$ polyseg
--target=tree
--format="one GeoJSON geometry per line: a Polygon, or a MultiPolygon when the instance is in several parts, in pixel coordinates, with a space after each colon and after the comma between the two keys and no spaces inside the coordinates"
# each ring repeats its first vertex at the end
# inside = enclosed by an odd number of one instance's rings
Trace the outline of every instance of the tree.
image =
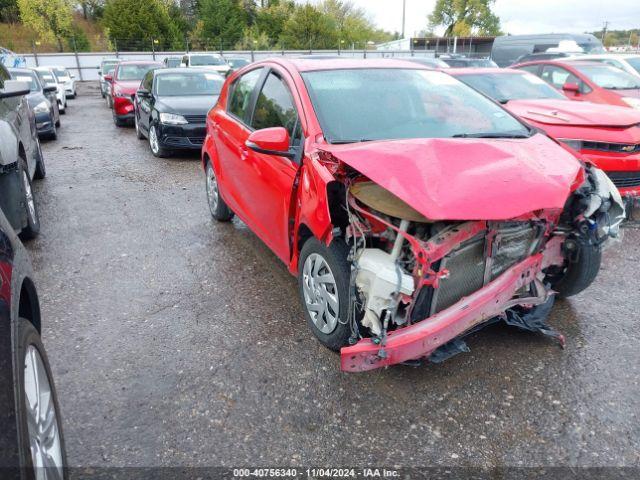
{"type": "Polygon", "coordinates": [[[294,11],[295,5],[293,1],[285,1],[279,2],[272,0],[267,7],[259,8],[256,18],[256,25],[259,32],[264,34],[270,41],[270,46],[274,46],[279,39],[284,29],[285,24],[294,11]]]}
{"type": "Polygon", "coordinates": [[[59,51],[63,51],[63,41],[70,32],[72,23],[72,6],[70,0],[18,0],[18,5],[22,22],[33,29],[43,40],[53,40],[57,43],[59,51]]]}
{"type": "Polygon", "coordinates": [[[7,23],[15,23],[19,21],[19,11],[17,3],[17,0],[0,0],[0,22],[7,23]]]}
{"type": "Polygon", "coordinates": [[[445,36],[466,36],[474,34],[481,35],[496,35],[500,34],[500,19],[492,12],[491,8],[496,0],[437,0],[434,10],[429,17],[429,27],[434,28],[438,26],[442,26],[446,27],[445,36]]]}
{"type": "Polygon", "coordinates": [[[170,46],[176,42],[176,29],[171,20],[166,4],[159,0],[110,0],[105,7],[102,21],[112,43],[120,50],[126,50],[149,49],[153,40],[157,40],[159,47],[170,46]]]}
{"type": "Polygon", "coordinates": [[[84,20],[94,19],[101,15],[104,6],[104,0],[78,0],[77,4],[80,6],[84,20]]]}
{"type": "Polygon", "coordinates": [[[332,19],[317,8],[310,4],[296,6],[293,13],[286,22],[281,37],[281,41],[286,48],[297,49],[326,49],[335,48],[338,40],[335,25],[332,19]]]}
{"type": "Polygon", "coordinates": [[[201,36],[199,39],[201,42],[205,40],[217,48],[229,48],[236,44],[242,38],[244,29],[247,25],[246,18],[246,14],[238,0],[200,0],[198,12],[198,18],[202,23],[201,36]]]}
{"type": "Polygon", "coordinates": [[[69,32],[65,37],[65,39],[68,49],[82,52],[86,52],[91,50],[91,45],[87,36],[85,32],[75,23],[73,23],[69,32]]]}

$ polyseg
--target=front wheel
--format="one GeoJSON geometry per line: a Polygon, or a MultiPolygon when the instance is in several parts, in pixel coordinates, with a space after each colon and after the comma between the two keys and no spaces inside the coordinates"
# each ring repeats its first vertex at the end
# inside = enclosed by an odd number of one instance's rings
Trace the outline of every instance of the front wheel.
{"type": "Polygon", "coordinates": [[[233,218],[234,214],[221,197],[219,190],[219,186],[215,172],[210,162],[207,162],[206,171],[206,191],[208,204],[212,217],[216,220],[222,222],[228,222],[233,218]]]}
{"type": "Polygon", "coordinates": [[[17,363],[18,380],[17,384],[18,394],[18,417],[22,455],[21,464],[27,471],[35,470],[34,475],[27,475],[26,478],[38,478],[67,479],[67,474],[65,470],[66,460],[64,438],[62,430],[56,391],[46,353],[38,332],[28,320],[20,318],[18,324],[18,340],[17,363]]]}
{"type": "Polygon", "coordinates": [[[39,234],[40,228],[40,222],[36,204],[32,189],[32,186],[28,171],[25,166],[21,166],[19,174],[21,175],[23,187],[23,201],[25,206],[27,219],[27,225],[22,230],[20,236],[25,240],[34,238],[39,234]]]}
{"type": "Polygon", "coordinates": [[[334,351],[339,351],[342,347],[347,345],[351,332],[349,317],[349,304],[350,266],[348,260],[349,248],[347,244],[338,239],[333,241],[328,247],[313,237],[304,244],[300,254],[298,268],[299,295],[304,307],[306,320],[313,333],[323,345],[334,351]]]}
{"type": "Polygon", "coordinates": [[[565,242],[565,249],[567,257],[567,263],[563,270],[551,274],[549,279],[553,288],[561,298],[566,298],[577,294],[581,292],[591,285],[597,276],[601,266],[602,254],[601,246],[592,244],[589,240],[582,238],[570,239],[565,242]]]}
{"type": "Polygon", "coordinates": [[[169,155],[169,151],[161,146],[159,138],[157,129],[155,125],[151,125],[149,129],[149,133],[148,138],[151,151],[154,156],[161,158],[167,157],[169,155]]]}

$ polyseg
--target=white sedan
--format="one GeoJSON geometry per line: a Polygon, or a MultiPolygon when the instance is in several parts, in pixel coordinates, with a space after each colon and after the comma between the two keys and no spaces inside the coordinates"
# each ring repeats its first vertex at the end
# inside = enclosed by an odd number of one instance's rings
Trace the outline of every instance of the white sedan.
{"type": "Polygon", "coordinates": [[[563,59],[563,61],[586,60],[599,62],[608,64],[623,70],[637,77],[640,77],[640,54],[616,54],[611,53],[607,54],[582,55],[563,59]]]}
{"type": "Polygon", "coordinates": [[[67,98],[65,86],[56,76],[51,67],[46,67],[34,67],[33,69],[37,74],[41,82],[46,86],[56,86],[56,95],[60,113],[63,114],[66,112],[67,98]]]}

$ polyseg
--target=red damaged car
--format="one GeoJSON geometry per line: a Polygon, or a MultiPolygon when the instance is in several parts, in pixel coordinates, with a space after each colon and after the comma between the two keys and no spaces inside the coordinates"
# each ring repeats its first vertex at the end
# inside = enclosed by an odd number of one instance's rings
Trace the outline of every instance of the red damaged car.
{"type": "Polygon", "coordinates": [[[134,125],[134,106],[133,101],[136,93],[144,76],[150,69],[163,67],[160,62],[140,61],[125,61],[119,63],[114,70],[113,74],[104,76],[105,81],[110,82],[110,94],[112,99],[113,111],[113,119],[116,126],[134,125]]]}
{"type": "Polygon", "coordinates": [[[555,290],[566,297],[587,288],[599,270],[601,243],[616,233],[625,213],[619,193],[602,170],[584,164],[548,137],[527,126],[492,101],[447,74],[410,63],[391,60],[276,60],[259,61],[233,73],[226,81],[216,106],[208,113],[206,138],[202,153],[210,212],[217,221],[229,221],[235,214],[263,240],[298,278],[300,296],[309,328],[326,347],[341,351],[342,370],[356,372],[426,358],[437,362],[462,349],[462,335],[496,319],[525,329],[551,333],[545,321],[553,303],[555,290]]]}
{"type": "Polygon", "coordinates": [[[636,197],[640,195],[640,111],[628,108],[584,102],[578,103],[570,101],[541,79],[524,71],[511,69],[450,69],[446,72],[504,105],[505,108],[530,124],[543,130],[553,138],[558,140],[580,153],[584,157],[606,172],[623,196],[636,197]]]}

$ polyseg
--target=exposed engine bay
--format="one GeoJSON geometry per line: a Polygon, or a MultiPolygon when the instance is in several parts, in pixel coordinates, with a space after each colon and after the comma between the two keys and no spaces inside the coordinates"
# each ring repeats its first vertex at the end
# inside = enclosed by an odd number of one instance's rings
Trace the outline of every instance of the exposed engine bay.
{"type": "Polygon", "coordinates": [[[588,165],[563,210],[551,209],[535,211],[521,217],[502,221],[490,220],[449,221],[429,219],[392,193],[350,168],[341,165],[335,176],[340,181],[332,200],[342,203],[343,214],[333,207],[334,236],[342,236],[350,246],[351,269],[349,319],[351,331],[350,346],[342,349],[342,369],[348,371],[360,371],[430,356],[440,347],[481,325],[496,319],[516,319],[515,324],[535,312],[537,326],[522,324],[522,328],[551,331],[543,323],[553,303],[554,286],[583,244],[598,248],[607,238],[617,236],[624,216],[624,204],[616,188],[602,171],[588,165]]]}

